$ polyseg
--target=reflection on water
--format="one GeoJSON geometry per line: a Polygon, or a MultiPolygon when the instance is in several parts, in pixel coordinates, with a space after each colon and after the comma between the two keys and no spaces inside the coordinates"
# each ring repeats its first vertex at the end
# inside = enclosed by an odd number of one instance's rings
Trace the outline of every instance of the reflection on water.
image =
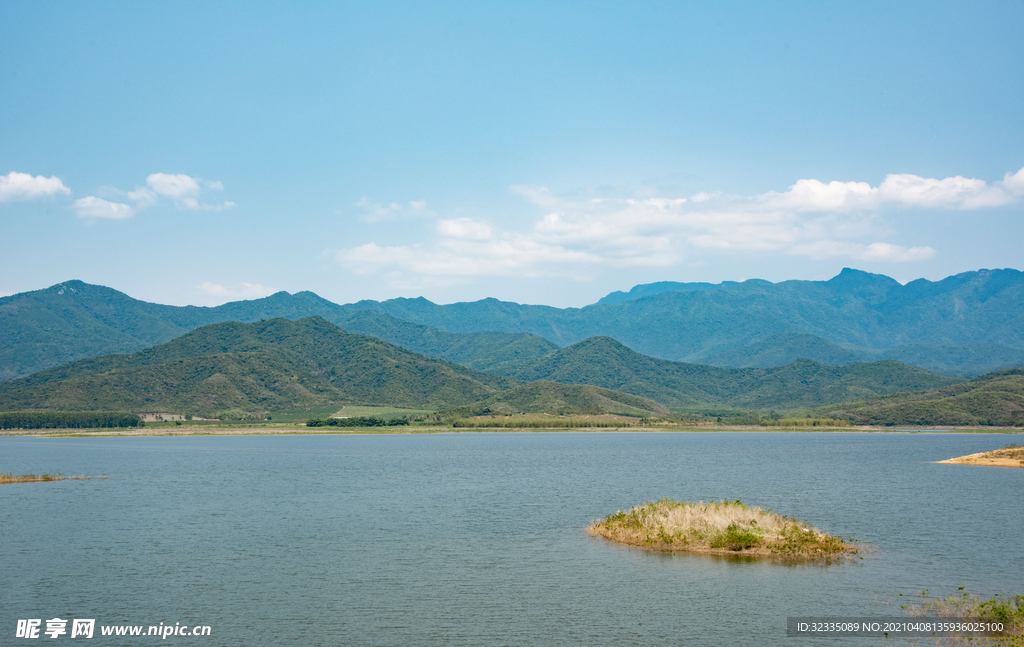
{"type": "MultiPolygon", "coordinates": [[[[935,460],[1002,447],[1008,437],[999,435],[756,433],[556,433],[184,438],[0,439],[3,472],[109,473],[110,480],[0,486],[0,623],[11,638],[18,618],[95,617],[98,624],[211,624],[217,645],[558,645],[571,644],[680,645],[785,644],[786,616],[900,615],[899,605],[926,589],[941,597],[962,586],[981,595],[1024,592],[1024,515],[1017,514],[1024,470],[933,464],[935,460]],[[806,520],[827,532],[855,537],[876,547],[865,559],[835,564],[787,564],[711,556],[657,554],[588,537],[582,529],[610,512],[666,496],[682,500],[734,498],[806,520]]],[[[95,637],[89,644],[125,645],[125,639],[95,637]]]]}

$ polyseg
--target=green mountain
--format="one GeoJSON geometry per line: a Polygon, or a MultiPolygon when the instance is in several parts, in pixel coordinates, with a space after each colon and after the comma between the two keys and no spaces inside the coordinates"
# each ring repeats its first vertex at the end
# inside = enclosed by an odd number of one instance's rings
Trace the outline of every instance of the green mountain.
{"type": "Polygon", "coordinates": [[[481,332],[462,335],[402,321],[376,310],[337,305],[309,292],[291,294],[280,292],[265,298],[228,303],[218,307],[166,306],[137,300],[115,290],[78,281],[70,281],[42,290],[0,298],[0,381],[17,378],[83,358],[135,352],[170,340],[201,326],[230,321],[246,323],[275,318],[295,320],[311,316],[319,316],[350,331],[373,336],[433,358],[443,359],[475,368],[497,368],[542,356],[558,346],[542,338],[524,333],[501,333],[481,332]]]}
{"type": "Polygon", "coordinates": [[[909,344],[878,352],[878,358],[892,359],[947,375],[963,377],[974,377],[989,372],[1024,366],[1024,350],[1013,348],[998,344],[950,344],[940,345],[918,344],[909,344]]]}
{"type": "Polygon", "coordinates": [[[783,333],[774,335],[734,350],[705,358],[702,362],[710,365],[734,368],[759,367],[764,368],[784,365],[798,359],[804,359],[835,366],[891,359],[939,373],[959,377],[974,377],[982,373],[1024,365],[1024,351],[997,344],[908,344],[885,350],[862,349],[844,347],[809,333],[783,333]]]}
{"type": "Polygon", "coordinates": [[[170,341],[129,355],[111,355],[83,360],[0,384],[0,409],[172,411],[207,416],[230,409],[254,412],[334,404],[383,404],[408,407],[451,407],[475,402],[515,383],[505,378],[476,372],[460,366],[422,356],[371,337],[347,333],[319,317],[297,320],[273,319],[251,324],[231,322],[202,327],[170,341]]]}
{"type": "Polygon", "coordinates": [[[213,308],[167,306],[139,301],[111,289],[75,281],[0,299],[0,379],[10,379],[86,357],[135,352],[210,323],[319,316],[333,323],[366,332],[431,356],[491,370],[503,370],[518,361],[528,361],[554,346],[566,346],[594,336],[608,336],[647,356],[680,361],[756,367],[798,358],[843,363],[853,359],[845,353],[864,353],[862,360],[893,358],[943,373],[968,376],[1020,363],[1017,359],[1024,350],[1024,273],[1016,270],[979,270],[933,282],[922,279],[903,285],[888,277],[847,269],[829,281],[788,281],[775,284],[760,280],[715,284],[655,284],[633,288],[625,300],[565,309],[492,300],[438,305],[421,298],[337,305],[308,292],[275,294],[267,298],[226,304],[213,308]],[[473,334],[508,333],[464,339],[443,334],[473,334]],[[545,338],[549,344],[516,335],[524,333],[545,338]],[[402,326],[384,315],[415,325],[402,326]]]}
{"type": "MultiPolygon", "coordinates": [[[[934,282],[922,279],[903,285],[889,277],[846,269],[829,281],[788,281],[775,284],[759,280],[721,284],[715,289],[669,290],[626,301],[565,309],[501,302],[494,299],[440,306],[423,299],[397,299],[381,303],[363,302],[348,307],[382,310],[398,318],[453,332],[488,330],[534,333],[562,346],[595,336],[609,336],[639,352],[666,359],[701,362],[777,334],[798,332],[815,335],[843,347],[880,351],[912,344],[975,346],[994,344],[1024,351],[1024,272],[1009,269],[968,272],[934,282]]],[[[943,371],[958,368],[944,364],[943,371]]]]}
{"type": "Polygon", "coordinates": [[[651,415],[667,414],[668,410],[662,405],[649,399],[588,385],[570,385],[547,381],[536,381],[505,390],[473,405],[473,409],[488,409],[493,412],[512,413],[548,413],[558,415],[600,414],[651,415]]]}
{"type": "Polygon", "coordinates": [[[499,372],[509,367],[539,358],[559,347],[542,337],[526,333],[491,332],[455,333],[447,332],[419,324],[413,324],[374,310],[358,310],[336,320],[337,324],[349,332],[372,336],[424,355],[458,364],[480,371],[499,372]]]}
{"type": "Polygon", "coordinates": [[[788,332],[770,336],[739,348],[705,358],[704,364],[732,368],[765,368],[781,366],[802,358],[823,364],[839,366],[869,361],[873,358],[870,353],[844,348],[821,337],[807,333],[788,332]]]}
{"type": "Polygon", "coordinates": [[[297,319],[313,315],[338,314],[342,308],[307,291],[293,295],[283,292],[261,299],[231,303],[213,308],[191,306],[179,307],[142,302],[112,289],[76,281],[69,281],[42,290],[0,298],[0,380],[12,379],[80,359],[115,353],[131,353],[168,341],[200,326],[227,321],[249,322],[279,317],[297,319]]]}
{"type": "Polygon", "coordinates": [[[967,425],[1024,426],[1024,367],[987,374],[973,380],[938,389],[908,393],[897,393],[865,400],[818,408],[815,415],[849,419],[857,424],[930,426],[935,425],[967,425]]]}
{"type": "Polygon", "coordinates": [[[539,359],[503,373],[522,381],[548,380],[568,384],[588,384],[648,398],[667,406],[687,408],[710,408],[724,406],[757,409],[796,409],[896,392],[945,386],[959,381],[893,361],[886,361],[838,367],[802,360],[780,367],[732,369],[670,361],[642,355],[607,337],[595,337],[551,353],[539,359]]]}
{"type": "Polygon", "coordinates": [[[678,291],[682,292],[704,290],[716,290],[724,286],[737,285],[736,282],[728,281],[717,284],[698,282],[685,283],[681,282],[664,281],[656,283],[637,285],[627,292],[617,291],[609,294],[598,301],[595,305],[603,305],[634,300],[644,297],[665,292],[678,291]]]}

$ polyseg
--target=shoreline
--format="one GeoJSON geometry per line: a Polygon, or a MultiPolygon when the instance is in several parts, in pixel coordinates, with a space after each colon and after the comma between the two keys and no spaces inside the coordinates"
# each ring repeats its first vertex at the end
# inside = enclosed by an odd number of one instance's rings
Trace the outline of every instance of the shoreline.
{"type": "MultiPolygon", "coordinates": [[[[753,433],[849,433],[960,434],[1024,434],[1024,429],[1008,427],[947,427],[895,428],[866,426],[848,427],[774,427],[752,426],[709,427],[705,426],[680,427],[648,426],[549,428],[484,427],[460,428],[439,425],[418,427],[400,426],[392,427],[308,428],[303,425],[259,426],[215,426],[136,428],[103,428],[94,430],[72,429],[34,429],[0,430],[0,437],[157,437],[180,436],[245,436],[324,435],[400,435],[482,433],[753,433]]],[[[963,463],[961,459],[974,459],[978,454],[936,462],[966,464],[999,464],[995,463],[963,463]]]]}
{"type": "Polygon", "coordinates": [[[1024,468],[1024,448],[1014,447],[1006,448],[966,455],[935,462],[941,464],[951,464],[1018,468],[1024,468]]]}

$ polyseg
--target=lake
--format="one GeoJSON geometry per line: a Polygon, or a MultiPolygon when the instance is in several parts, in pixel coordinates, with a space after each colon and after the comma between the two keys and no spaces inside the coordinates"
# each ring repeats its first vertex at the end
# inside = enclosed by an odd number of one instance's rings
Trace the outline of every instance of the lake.
{"type": "Polygon", "coordinates": [[[490,433],[236,437],[0,438],[0,471],[19,473],[110,474],[111,479],[0,485],[0,644],[34,644],[13,637],[19,618],[95,618],[97,635],[87,645],[170,644],[241,645],[760,645],[867,644],[865,639],[786,639],[786,616],[896,616],[925,589],[937,597],[956,593],[959,586],[979,595],[1024,593],[1023,469],[938,465],[934,461],[1001,447],[1020,437],[992,434],[710,433],[490,433]],[[584,527],[611,512],[667,496],[680,500],[738,499],[810,522],[823,530],[873,544],[865,558],[829,565],[788,564],[706,556],[655,554],[586,536],[584,527]],[[99,637],[99,625],[161,623],[211,626],[211,637],[99,637]]]}

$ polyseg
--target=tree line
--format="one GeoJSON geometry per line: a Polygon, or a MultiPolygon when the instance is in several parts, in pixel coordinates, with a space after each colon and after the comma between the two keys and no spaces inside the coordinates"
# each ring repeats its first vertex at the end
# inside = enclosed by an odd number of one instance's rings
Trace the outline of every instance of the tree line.
{"type": "Polygon", "coordinates": [[[353,417],[349,418],[340,418],[310,419],[306,421],[306,427],[362,427],[395,426],[404,426],[409,424],[408,420],[402,419],[393,419],[389,420],[376,417],[353,417]]]}
{"type": "Polygon", "coordinates": [[[142,419],[135,413],[106,411],[89,412],[29,411],[23,412],[0,412],[0,429],[88,428],[138,427],[143,424],[142,419]]]}

